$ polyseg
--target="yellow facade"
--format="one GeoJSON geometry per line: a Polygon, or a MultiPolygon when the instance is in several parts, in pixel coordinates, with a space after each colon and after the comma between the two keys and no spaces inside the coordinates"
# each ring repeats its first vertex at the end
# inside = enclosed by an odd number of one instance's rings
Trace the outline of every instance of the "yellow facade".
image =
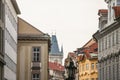
{"type": "Polygon", "coordinates": [[[98,80],[98,76],[97,65],[97,58],[90,59],[86,58],[82,59],[84,60],[79,61],[79,80],[98,80]]]}
{"type": "Polygon", "coordinates": [[[50,37],[42,32],[38,30],[31,25],[29,24],[25,21],[20,18],[19,19],[19,27],[18,31],[19,29],[18,34],[18,48],[17,63],[17,80],[33,80],[32,78],[32,74],[35,73],[36,73],[40,74],[39,79],[40,80],[48,80],[48,57],[49,49],[50,37]],[[33,47],[39,47],[40,49],[40,61],[36,62],[33,61],[33,47]],[[40,70],[39,68],[40,66],[40,70]]]}

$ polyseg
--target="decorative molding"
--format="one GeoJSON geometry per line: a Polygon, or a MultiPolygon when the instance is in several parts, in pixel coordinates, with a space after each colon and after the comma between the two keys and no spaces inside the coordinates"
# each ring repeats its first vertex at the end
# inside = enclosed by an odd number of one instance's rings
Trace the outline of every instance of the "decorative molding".
{"type": "Polygon", "coordinates": [[[47,41],[51,38],[50,37],[46,35],[47,36],[43,35],[29,35],[25,34],[21,34],[19,35],[18,36],[18,40],[31,40],[29,41],[34,40],[40,40],[47,41]]]}

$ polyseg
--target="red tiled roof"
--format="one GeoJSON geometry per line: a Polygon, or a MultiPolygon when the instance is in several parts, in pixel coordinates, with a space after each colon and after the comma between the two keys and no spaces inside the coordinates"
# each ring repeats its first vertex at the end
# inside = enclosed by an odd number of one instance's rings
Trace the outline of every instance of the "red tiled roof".
{"type": "Polygon", "coordinates": [[[98,15],[103,14],[107,14],[108,12],[108,10],[106,9],[101,9],[98,11],[98,15]]]}
{"type": "Polygon", "coordinates": [[[64,66],[62,66],[62,65],[55,62],[49,62],[49,69],[52,70],[60,71],[64,71],[64,66]]]}
{"type": "Polygon", "coordinates": [[[98,43],[96,42],[93,43],[94,42],[91,43],[90,41],[86,44],[92,43],[90,45],[86,47],[83,48],[82,52],[84,52],[84,55],[80,55],[78,58],[78,60],[82,60],[86,58],[89,58],[87,59],[91,58],[91,54],[94,54],[92,53],[97,54],[98,53],[97,48],[98,50],[98,43]]]}

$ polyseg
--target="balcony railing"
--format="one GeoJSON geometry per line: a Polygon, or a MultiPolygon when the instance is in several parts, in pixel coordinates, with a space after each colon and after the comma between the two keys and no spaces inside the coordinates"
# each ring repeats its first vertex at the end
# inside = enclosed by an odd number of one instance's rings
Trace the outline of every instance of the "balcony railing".
{"type": "Polygon", "coordinates": [[[41,63],[39,62],[32,62],[31,64],[31,68],[35,70],[40,70],[41,67],[41,63]]]}

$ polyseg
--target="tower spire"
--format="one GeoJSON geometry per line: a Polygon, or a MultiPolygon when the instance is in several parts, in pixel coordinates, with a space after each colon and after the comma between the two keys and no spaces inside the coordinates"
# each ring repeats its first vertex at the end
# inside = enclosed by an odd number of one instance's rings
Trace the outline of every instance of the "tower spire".
{"type": "Polygon", "coordinates": [[[51,40],[51,45],[52,43],[51,48],[51,52],[52,54],[56,54],[60,53],[58,45],[58,43],[56,35],[52,35],[51,40]]]}
{"type": "Polygon", "coordinates": [[[63,53],[63,44],[61,47],[61,53],[63,53]]]}

